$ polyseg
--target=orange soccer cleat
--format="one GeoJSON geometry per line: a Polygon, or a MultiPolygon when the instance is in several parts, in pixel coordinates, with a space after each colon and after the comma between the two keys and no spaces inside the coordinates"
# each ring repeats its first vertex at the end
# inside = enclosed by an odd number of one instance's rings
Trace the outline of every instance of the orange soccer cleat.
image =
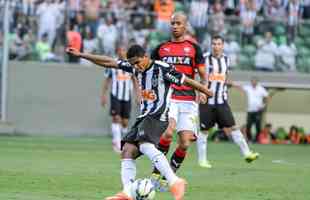
{"type": "Polygon", "coordinates": [[[183,179],[179,178],[170,188],[170,191],[173,196],[174,196],[175,200],[183,200],[184,195],[186,187],[187,182],[183,179]]]}

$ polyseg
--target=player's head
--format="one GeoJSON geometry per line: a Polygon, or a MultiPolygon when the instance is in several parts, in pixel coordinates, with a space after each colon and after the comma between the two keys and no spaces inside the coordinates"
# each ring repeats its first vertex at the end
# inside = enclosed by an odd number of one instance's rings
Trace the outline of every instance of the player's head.
{"type": "Polygon", "coordinates": [[[149,65],[150,60],[148,56],[147,56],[145,51],[144,48],[139,45],[137,45],[135,44],[130,47],[127,52],[127,58],[130,64],[134,66],[138,71],[145,71],[149,65]]]}
{"type": "Polygon", "coordinates": [[[224,48],[224,39],[223,37],[219,35],[216,35],[212,37],[211,43],[212,49],[212,53],[216,56],[221,56],[223,52],[224,48]]]}
{"type": "Polygon", "coordinates": [[[256,87],[258,82],[258,78],[254,76],[254,77],[251,78],[251,85],[254,87],[256,87]]]}
{"type": "Polygon", "coordinates": [[[172,15],[170,23],[171,25],[171,32],[174,39],[177,39],[183,37],[185,35],[188,21],[187,22],[187,17],[184,13],[180,12],[177,12],[172,15]]]}

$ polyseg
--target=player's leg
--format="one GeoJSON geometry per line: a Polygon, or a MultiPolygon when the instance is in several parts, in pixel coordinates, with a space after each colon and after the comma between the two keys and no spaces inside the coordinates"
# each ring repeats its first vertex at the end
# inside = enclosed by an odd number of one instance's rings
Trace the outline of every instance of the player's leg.
{"type": "Polygon", "coordinates": [[[161,151],[156,148],[155,144],[158,144],[160,137],[166,128],[167,128],[168,124],[167,122],[163,122],[157,119],[150,117],[146,117],[145,119],[139,128],[139,139],[140,143],[139,148],[140,152],[147,156],[152,162],[152,163],[158,170],[167,180],[171,190],[171,192],[176,199],[182,199],[184,194],[185,188],[185,181],[177,176],[172,169],[165,155],[161,151]]]}
{"type": "MultiPolygon", "coordinates": [[[[170,146],[172,142],[173,136],[174,131],[176,127],[176,123],[178,119],[178,104],[174,102],[170,102],[169,109],[169,124],[167,128],[162,135],[161,134],[160,140],[157,146],[158,149],[166,155],[168,153],[170,146]]],[[[160,178],[160,172],[154,167],[152,174],[153,177],[151,178],[155,179],[155,180],[160,178]]]]}
{"type": "Polygon", "coordinates": [[[121,117],[121,131],[122,135],[125,135],[128,131],[128,124],[130,116],[131,110],[131,101],[122,101],[121,105],[121,109],[120,113],[121,117]]]}
{"type": "Polygon", "coordinates": [[[248,141],[252,141],[254,142],[253,138],[252,137],[252,132],[251,130],[253,122],[253,113],[249,112],[247,113],[246,128],[246,133],[248,141]]]}
{"type": "Polygon", "coordinates": [[[257,159],[259,155],[260,154],[251,152],[247,142],[244,136],[240,130],[241,129],[236,128],[235,125],[235,121],[229,105],[226,102],[225,104],[219,105],[217,107],[217,111],[216,111],[219,127],[222,128],[226,135],[230,136],[232,138],[233,142],[239,146],[241,153],[244,157],[247,162],[250,162],[257,159]]]}
{"type": "Polygon", "coordinates": [[[127,142],[123,144],[121,156],[122,160],[121,161],[121,177],[123,190],[115,195],[113,196],[107,197],[106,200],[133,200],[131,192],[131,186],[135,179],[136,175],[136,164],[135,159],[138,155],[139,154],[138,147],[131,143],[127,143],[127,142]]]}
{"type": "Polygon", "coordinates": [[[262,122],[263,112],[264,111],[258,111],[257,113],[256,111],[255,124],[256,132],[254,136],[255,142],[259,141],[258,140],[258,136],[261,131],[262,122]]]}
{"type": "Polygon", "coordinates": [[[198,131],[198,106],[196,103],[192,102],[180,102],[179,105],[179,112],[178,119],[176,127],[179,138],[178,140],[178,144],[174,152],[171,157],[170,162],[170,164],[174,170],[175,172],[179,169],[183,162],[186,156],[188,148],[193,143],[191,142],[196,141],[197,137],[196,134],[198,131]]]}
{"type": "Polygon", "coordinates": [[[121,120],[120,113],[121,105],[120,101],[111,95],[110,106],[110,114],[112,118],[111,128],[112,136],[112,143],[114,151],[118,152],[118,153],[120,152],[121,138],[122,138],[121,133],[121,120]]]}
{"type": "Polygon", "coordinates": [[[197,148],[198,162],[199,166],[206,168],[211,168],[212,166],[208,160],[207,156],[208,154],[207,148],[208,130],[214,126],[214,120],[215,122],[213,111],[214,111],[213,107],[207,104],[200,104],[199,109],[200,127],[200,131],[197,138],[197,142],[196,144],[197,148]]]}

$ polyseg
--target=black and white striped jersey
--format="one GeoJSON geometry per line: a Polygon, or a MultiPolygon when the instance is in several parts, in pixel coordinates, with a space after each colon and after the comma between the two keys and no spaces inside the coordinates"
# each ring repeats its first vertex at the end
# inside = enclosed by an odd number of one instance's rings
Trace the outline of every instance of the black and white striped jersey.
{"type": "Polygon", "coordinates": [[[132,74],[124,71],[122,70],[109,68],[108,70],[107,68],[106,75],[107,77],[111,78],[111,95],[117,99],[123,101],[130,101],[133,89],[132,76],[132,74]]]}
{"type": "Polygon", "coordinates": [[[172,91],[170,88],[170,84],[181,85],[184,81],[185,75],[176,71],[175,70],[172,65],[170,65],[161,61],[152,61],[151,66],[143,72],[139,72],[134,69],[129,62],[120,60],[118,62],[118,68],[130,73],[132,73],[136,76],[140,86],[141,95],[142,99],[140,107],[140,114],[138,118],[148,116],[146,115],[151,115],[163,121],[168,121],[168,105],[172,91]]]}
{"type": "Polygon", "coordinates": [[[228,98],[226,81],[227,79],[227,75],[229,71],[229,61],[228,57],[224,54],[220,57],[219,58],[215,57],[210,53],[207,53],[204,55],[205,59],[206,69],[208,85],[208,89],[212,91],[213,92],[213,96],[208,98],[208,104],[213,105],[222,104],[226,102],[228,98]]]}

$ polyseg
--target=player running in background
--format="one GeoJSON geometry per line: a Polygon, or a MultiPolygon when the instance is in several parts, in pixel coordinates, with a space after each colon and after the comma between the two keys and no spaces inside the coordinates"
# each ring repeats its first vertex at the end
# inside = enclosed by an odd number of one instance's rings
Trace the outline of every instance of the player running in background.
{"type": "Polygon", "coordinates": [[[197,141],[198,155],[198,161],[200,166],[204,166],[205,163],[208,163],[207,156],[207,138],[208,130],[216,124],[225,132],[225,134],[231,137],[234,143],[238,145],[240,149],[242,154],[247,162],[252,162],[258,158],[259,154],[251,151],[250,150],[245,138],[239,129],[235,128],[235,121],[230,107],[228,103],[227,86],[227,78],[229,67],[229,60],[227,56],[223,54],[224,43],[224,39],[220,36],[214,36],[211,41],[212,49],[212,53],[208,53],[205,57],[206,61],[207,83],[208,89],[213,92],[214,96],[208,98],[207,104],[200,104],[199,108],[200,114],[200,126],[201,132],[198,137],[197,141]]]}
{"type": "MultiPolygon", "coordinates": [[[[108,97],[107,91],[111,90],[110,91],[110,114],[112,117],[111,129],[112,137],[112,146],[114,151],[118,153],[120,152],[121,138],[128,130],[128,121],[130,116],[131,110],[131,102],[133,90],[133,87],[135,91],[135,95],[139,93],[139,89],[137,83],[134,78],[134,76],[130,73],[122,71],[124,70],[112,69],[107,69],[106,74],[107,76],[102,85],[101,96],[101,105],[103,106],[107,105],[108,97]]],[[[119,59],[126,59],[126,52],[124,48],[120,47],[117,50],[117,54],[119,59]]],[[[136,100],[139,101],[139,95],[136,95],[136,100]]]]}
{"type": "MultiPolygon", "coordinates": [[[[178,144],[170,160],[170,164],[174,171],[178,170],[185,158],[188,148],[192,142],[196,140],[196,136],[198,124],[198,106],[196,102],[196,93],[192,88],[186,85],[181,86],[172,84],[173,91],[169,108],[169,127],[159,140],[158,148],[165,154],[167,154],[173,137],[173,131],[176,130],[179,137],[178,144]]],[[[172,64],[176,67],[176,71],[186,74],[186,75],[194,80],[196,71],[198,71],[201,81],[205,84],[205,68],[203,55],[200,47],[196,44],[185,39],[188,22],[186,15],[179,13],[175,13],[171,18],[171,29],[172,39],[159,45],[152,53],[152,58],[162,60],[167,63],[172,64]]],[[[155,181],[162,180],[159,171],[154,168],[152,175],[152,177],[155,181]]]]}
{"type": "Polygon", "coordinates": [[[170,100],[171,91],[170,84],[172,83],[180,86],[185,84],[206,94],[210,93],[205,86],[194,80],[189,78],[183,74],[178,72],[170,65],[161,61],[152,60],[145,54],[145,50],[140,45],[133,45],[128,49],[127,54],[128,61],[120,60],[116,61],[112,58],[107,56],[99,56],[80,52],[74,49],[70,48],[66,51],[73,55],[84,58],[100,66],[112,68],[117,68],[133,74],[137,79],[141,88],[142,98],[140,109],[140,114],[137,118],[135,123],[129,132],[123,137],[122,144],[122,150],[121,175],[123,187],[123,191],[111,197],[106,198],[106,200],[132,200],[130,189],[132,183],[135,179],[136,173],[136,165],[135,160],[141,153],[145,155],[151,160],[153,164],[167,180],[169,184],[171,192],[175,200],[182,200],[184,195],[186,182],[177,176],[171,168],[167,159],[163,153],[159,151],[156,147],[162,134],[166,129],[168,125],[168,109],[167,105],[170,100]]]}

